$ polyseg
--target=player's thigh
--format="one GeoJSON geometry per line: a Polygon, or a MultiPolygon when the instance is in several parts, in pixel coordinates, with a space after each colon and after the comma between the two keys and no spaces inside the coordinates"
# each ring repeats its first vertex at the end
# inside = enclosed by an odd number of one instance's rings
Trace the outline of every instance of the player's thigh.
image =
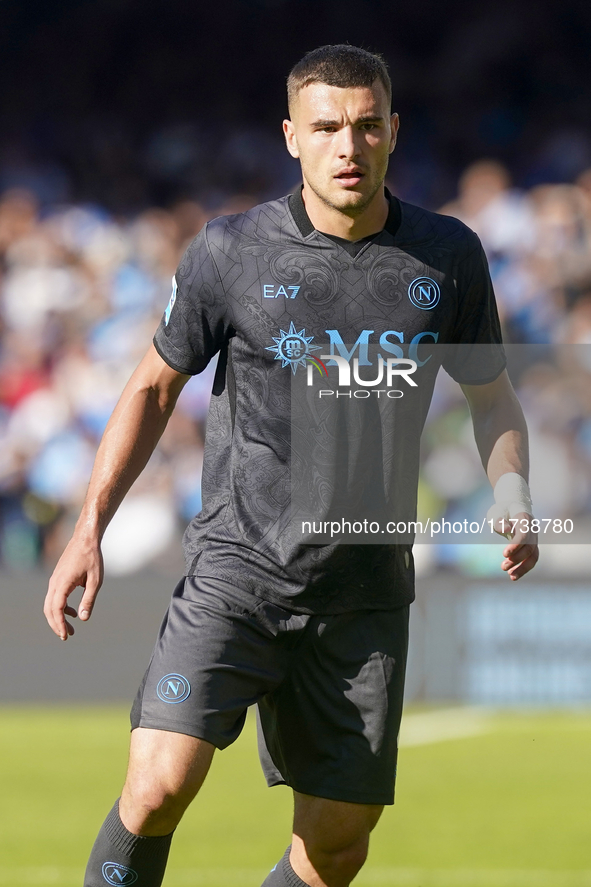
{"type": "Polygon", "coordinates": [[[311,619],[288,674],[279,688],[259,702],[261,729],[260,738],[261,760],[269,785],[284,782],[301,794],[359,805],[376,806],[393,803],[397,756],[397,740],[401,718],[408,637],[408,606],[394,611],[360,611],[327,617],[319,616],[311,619]]]}

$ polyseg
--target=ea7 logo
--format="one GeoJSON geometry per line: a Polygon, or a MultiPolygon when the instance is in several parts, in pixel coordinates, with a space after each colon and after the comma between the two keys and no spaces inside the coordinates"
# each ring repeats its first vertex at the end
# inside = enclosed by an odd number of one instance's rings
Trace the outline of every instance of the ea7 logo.
{"type": "Polygon", "coordinates": [[[274,284],[263,284],[263,298],[276,298],[281,297],[294,299],[297,295],[301,286],[281,285],[277,286],[274,284]]]}
{"type": "Polygon", "coordinates": [[[138,879],[138,874],[133,870],[124,865],[112,862],[105,862],[102,867],[102,873],[106,882],[114,887],[120,887],[134,884],[138,879]]]}
{"type": "Polygon", "coordinates": [[[190,694],[191,690],[189,681],[183,676],[179,674],[173,673],[164,676],[159,682],[157,688],[157,696],[164,702],[173,704],[182,702],[186,700],[190,694]]]}

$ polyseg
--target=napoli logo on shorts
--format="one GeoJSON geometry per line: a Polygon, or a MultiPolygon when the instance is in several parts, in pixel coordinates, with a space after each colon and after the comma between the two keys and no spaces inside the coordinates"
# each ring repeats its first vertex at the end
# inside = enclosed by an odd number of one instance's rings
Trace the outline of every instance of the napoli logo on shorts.
{"type": "Polygon", "coordinates": [[[440,290],[438,285],[433,279],[426,277],[419,277],[412,282],[409,286],[408,293],[411,303],[420,309],[427,310],[434,308],[438,303],[440,299],[440,290]]]}
{"type": "Polygon", "coordinates": [[[189,681],[183,676],[179,674],[173,673],[164,676],[159,682],[157,686],[157,695],[163,702],[175,704],[183,702],[189,697],[191,690],[189,681]]]}
{"type": "Polygon", "coordinates": [[[288,331],[280,330],[280,337],[272,337],[276,345],[268,347],[265,349],[276,353],[275,360],[282,360],[282,367],[290,366],[293,374],[295,374],[298,366],[306,367],[307,363],[307,359],[312,351],[321,350],[321,346],[310,345],[314,337],[306,337],[304,328],[298,332],[292,320],[288,331]]]}
{"type": "Polygon", "coordinates": [[[109,885],[116,885],[116,887],[131,885],[137,881],[139,876],[135,871],[121,864],[112,862],[105,862],[102,867],[102,873],[105,880],[109,885]]]}

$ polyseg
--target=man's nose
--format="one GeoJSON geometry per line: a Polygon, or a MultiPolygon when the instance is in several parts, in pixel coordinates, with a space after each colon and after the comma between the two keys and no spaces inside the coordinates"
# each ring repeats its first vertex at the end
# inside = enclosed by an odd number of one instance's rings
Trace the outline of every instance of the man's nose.
{"type": "Polygon", "coordinates": [[[357,143],[355,129],[351,126],[344,126],[339,132],[339,142],[338,147],[339,157],[346,159],[352,159],[359,154],[359,147],[357,143]]]}

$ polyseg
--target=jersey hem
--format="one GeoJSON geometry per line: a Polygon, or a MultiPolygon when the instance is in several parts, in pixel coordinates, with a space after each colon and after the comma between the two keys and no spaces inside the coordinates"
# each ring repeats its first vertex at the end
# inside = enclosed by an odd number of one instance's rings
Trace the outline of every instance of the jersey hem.
{"type": "MultiPolygon", "coordinates": [[[[416,598],[414,586],[404,597],[402,601],[394,601],[390,604],[376,605],[369,603],[365,606],[358,606],[332,607],[326,609],[315,606],[301,606],[293,605],[294,598],[286,596],[267,594],[263,596],[237,585],[231,585],[238,591],[250,596],[258,601],[262,601],[279,607],[295,615],[321,616],[336,615],[355,612],[372,611],[394,611],[410,605],[416,598]]],[[[185,578],[198,580],[202,578],[216,583],[218,577],[199,573],[191,574],[187,573],[185,578]]],[[[223,588],[219,592],[223,594],[223,588]]]]}

